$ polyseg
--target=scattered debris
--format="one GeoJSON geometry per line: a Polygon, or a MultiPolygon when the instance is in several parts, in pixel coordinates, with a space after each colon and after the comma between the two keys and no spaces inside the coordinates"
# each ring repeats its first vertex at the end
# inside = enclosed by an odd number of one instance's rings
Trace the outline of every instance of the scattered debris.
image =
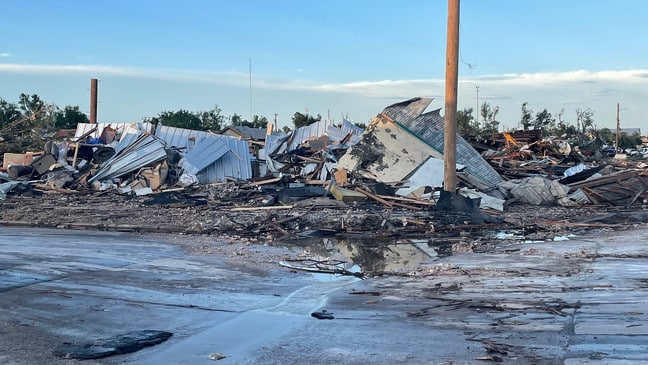
{"type": "Polygon", "coordinates": [[[216,361],[221,360],[226,358],[226,356],[220,353],[212,353],[208,356],[209,360],[211,360],[216,361]]]}
{"type": "Polygon", "coordinates": [[[318,319],[334,319],[333,313],[331,313],[326,310],[321,310],[323,311],[315,312],[311,313],[311,316],[318,319]]]}
{"type": "MultiPolygon", "coordinates": [[[[433,99],[415,98],[388,106],[373,118],[366,130],[345,120],[338,126],[328,119],[283,134],[264,129],[229,127],[219,134],[143,123],[79,124],[72,138],[69,133],[57,134],[61,138],[47,141],[43,149],[4,154],[0,176],[1,224],[148,232],[172,232],[227,235],[238,238],[264,240],[299,238],[323,235],[340,238],[362,236],[399,239],[438,236],[448,239],[481,241],[484,230],[523,229],[526,237],[551,237],[558,227],[584,228],[604,225],[603,221],[558,223],[545,216],[535,217],[522,209],[527,217],[510,218],[512,208],[518,204],[551,207],[564,216],[571,214],[558,208],[576,209],[631,208],[648,204],[648,181],[641,155],[621,160],[592,156],[566,140],[544,139],[540,131],[513,131],[480,138],[457,138],[457,192],[443,192],[443,119],[438,110],[425,112],[433,99]],[[39,211],[39,216],[29,220],[30,210],[39,211]]],[[[332,273],[340,273],[338,269],[328,268],[332,273]]]]}
{"type": "Polygon", "coordinates": [[[66,359],[97,359],[119,354],[125,354],[135,352],[145,347],[152,346],[164,342],[174,335],[170,332],[153,330],[144,330],[125,333],[108,338],[86,343],[79,344],[65,343],[53,352],[58,357],[66,359]]]}

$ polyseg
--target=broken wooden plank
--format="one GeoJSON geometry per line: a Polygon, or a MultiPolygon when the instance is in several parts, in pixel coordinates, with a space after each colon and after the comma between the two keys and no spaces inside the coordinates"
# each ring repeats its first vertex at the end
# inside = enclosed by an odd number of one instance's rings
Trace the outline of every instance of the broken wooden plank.
{"type": "Polygon", "coordinates": [[[398,201],[407,202],[415,204],[425,205],[432,206],[437,204],[433,201],[418,199],[409,198],[398,196],[376,195],[379,197],[386,200],[398,201]]]}
{"type": "Polygon", "coordinates": [[[275,183],[281,181],[281,177],[277,177],[275,178],[265,179],[265,180],[253,182],[246,184],[246,186],[257,186],[267,184],[275,183]]]}
{"type": "Polygon", "coordinates": [[[625,207],[626,209],[630,207],[637,199],[637,198],[643,194],[646,190],[645,188],[641,187],[642,188],[638,189],[634,196],[632,197],[626,205],[625,207]]]}
{"type": "Polygon", "coordinates": [[[331,184],[333,185],[328,189],[330,192],[336,199],[346,203],[357,201],[363,201],[367,199],[366,195],[359,192],[341,187],[335,184],[331,184]]]}
{"type": "Polygon", "coordinates": [[[239,207],[230,209],[231,212],[242,211],[255,211],[272,210],[276,210],[293,209],[294,205],[287,205],[283,206],[272,206],[250,207],[239,207]]]}

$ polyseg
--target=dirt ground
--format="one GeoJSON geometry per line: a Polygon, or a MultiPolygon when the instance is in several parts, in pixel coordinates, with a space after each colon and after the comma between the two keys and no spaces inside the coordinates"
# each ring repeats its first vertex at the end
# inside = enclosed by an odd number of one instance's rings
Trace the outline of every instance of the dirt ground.
{"type": "MultiPolygon", "coordinates": [[[[648,221],[648,211],[643,207],[624,209],[593,206],[567,208],[511,205],[503,212],[488,212],[498,223],[475,224],[464,221],[462,215],[384,207],[378,203],[345,205],[330,198],[308,199],[270,208],[259,204],[262,197],[254,196],[220,199],[208,191],[193,191],[146,197],[125,196],[109,193],[68,194],[33,191],[0,201],[0,225],[141,233],[140,237],[165,241],[195,255],[195,260],[210,260],[210,266],[244,267],[257,284],[273,270],[294,280],[306,280],[301,272],[291,272],[280,267],[280,261],[298,258],[300,252],[313,251],[308,242],[329,237],[347,241],[396,242],[421,239],[447,244],[456,254],[430,265],[402,270],[363,266],[376,280],[358,281],[354,286],[362,296],[341,291],[331,297],[326,307],[342,317],[323,329],[320,322],[309,323],[306,328],[314,332],[298,345],[292,343],[292,332],[276,346],[266,346],[256,355],[266,364],[281,363],[276,359],[297,358],[319,348],[338,349],[363,337],[364,343],[345,350],[387,346],[373,341],[394,332],[394,326],[401,326],[402,334],[425,330],[425,336],[432,336],[436,346],[419,346],[428,349],[417,355],[421,361],[407,358],[394,363],[422,363],[427,358],[454,359],[444,363],[467,363],[455,359],[475,359],[513,363],[552,364],[558,358],[604,358],[613,351],[599,344],[591,333],[604,333],[611,344],[633,342],[624,337],[600,330],[598,317],[593,319],[589,312],[579,313],[576,306],[599,308],[591,290],[605,290],[610,301],[618,301],[621,294],[637,293],[638,298],[625,299],[626,309],[613,311],[615,323],[621,323],[643,300],[640,289],[626,290],[622,283],[643,283],[644,279],[620,278],[618,282],[598,282],[617,267],[643,267],[643,253],[617,252],[615,232],[639,226],[648,221]],[[562,236],[594,234],[598,238],[557,245],[562,236]],[[507,248],[505,240],[546,242],[527,247],[507,248]],[[382,334],[365,338],[350,329],[363,327],[382,334]],[[612,259],[628,261],[588,272],[612,259]],[[600,237],[606,237],[611,252],[601,251],[600,237]],[[455,347],[447,346],[449,336],[454,339],[455,347]],[[292,250],[284,243],[294,243],[292,250]]],[[[41,333],[41,327],[22,321],[7,321],[0,326],[0,333],[17,333],[3,344],[17,358],[30,358],[37,349],[44,349],[41,363],[52,363],[49,353],[52,341],[60,344],[68,339],[41,333]]],[[[413,336],[407,340],[389,339],[389,359],[396,359],[421,337],[413,336]]],[[[273,288],[263,281],[264,297],[280,300],[291,297],[288,290],[273,288]]],[[[188,290],[207,295],[202,287],[178,287],[162,281],[171,296],[188,290]]],[[[177,352],[175,347],[155,348],[149,364],[177,352]]],[[[66,290],[38,293],[51,295],[56,303],[76,297],[66,290]]],[[[362,362],[369,354],[362,352],[351,362],[345,351],[345,363],[378,363],[377,359],[362,362]]],[[[103,312],[93,303],[86,304],[92,317],[121,311],[103,312]]],[[[320,363],[340,363],[338,353],[325,353],[331,360],[322,359],[320,363]]],[[[75,303],[60,318],[72,318],[79,313],[75,303]]],[[[158,282],[147,279],[151,271],[146,268],[138,274],[143,283],[158,282]]],[[[175,306],[173,310],[200,312],[192,301],[191,307],[175,306]]],[[[128,257],[124,247],[115,247],[115,257],[128,257]]],[[[168,246],[156,246],[152,251],[163,256],[168,246]]],[[[11,241],[18,253],[22,246],[16,237],[11,241]]],[[[195,273],[203,280],[203,266],[198,266],[195,273]]],[[[623,330],[634,329],[638,322],[629,322],[623,330]]],[[[0,356],[0,362],[12,364],[12,358],[0,356]]],[[[168,270],[184,276],[186,268],[168,270]]],[[[185,318],[181,316],[160,313],[165,318],[185,318]]],[[[60,360],[60,364],[78,364],[73,360],[60,360]]],[[[602,313],[600,317],[608,320],[612,314],[602,313]]],[[[90,287],[101,292],[103,285],[90,287]]],[[[237,289],[231,295],[237,295],[245,290],[237,289]]],[[[142,363],[137,356],[130,363],[142,363]]],[[[137,300],[127,296],[127,304],[137,300]]],[[[173,344],[182,349],[183,342],[173,344]]],[[[84,241],[86,233],[78,232],[84,241]]],[[[151,353],[133,355],[144,357],[151,353]]]]}
{"type": "Polygon", "coordinates": [[[265,257],[262,250],[253,254],[249,249],[255,245],[272,246],[282,242],[322,237],[385,240],[424,239],[448,242],[455,251],[479,251],[510,236],[511,240],[549,241],[571,234],[580,234],[592,229],[615,230],[629,228],[648,221],[648,214],[644,206],[626,209],[597,206],[564,207],[556,206],[533,206],[518,204],[507,206],[504,212],[491,211],[485,212],[495,223],[476,224],[469,222],[460,214],[440,212],[432,208],[413,210],[396,207],[386,207],[376,202],[346,204],[329,197],[304,199],[288,204],[265,206],[260,203],[267,197],[260,194],[239,191],[233,186],[226,188],[221,187],[216,191],[206,188],[158,194],[151,196],[128,196],[107,192],[75,192],[66,194],[57,192],[32,190],[19,194],[12,194],[5,200],[0,200],[0,224],[7,226],[37,227],[108,231],[135,232],[160,235],[183,244],[189,251],[214,253],[255,262],[276,261],[265,257]],[[212,242],[224,242],[228,245],[213,245],[212,242]]]}

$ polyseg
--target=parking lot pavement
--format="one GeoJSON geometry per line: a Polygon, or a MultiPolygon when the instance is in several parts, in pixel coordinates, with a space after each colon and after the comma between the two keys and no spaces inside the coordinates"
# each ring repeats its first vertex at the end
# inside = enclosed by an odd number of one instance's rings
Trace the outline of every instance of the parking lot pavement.
{"type": "Polygon", "coordinates": [[[10,364],[79,364],[78,360],[58,359],[52,352],[64,342],[76,343],[96,340],[131,331],[148,329],[173,332],[173,337],[164,342],[133,353],[82,362],[86,364],[212,364],[220,356],[219,364],[276,364],[299,363],[322,364],[467,364],[495,362],[511,364],[648,364],[647,282],[648,230],[608,232],[557,242],[507,244],[489,253],[463,253],[436,259],[417,268],[411,275],[372,277],[362,281],[356,278],[315,275],[283,269],[253,270],[215,255],[189,254],[178,246],[162,241],[124,234],[0,228],[0,334],[0,362],[10,364]],[[326,308],[335,318],[318,320],[309,314],[326,308]]]}

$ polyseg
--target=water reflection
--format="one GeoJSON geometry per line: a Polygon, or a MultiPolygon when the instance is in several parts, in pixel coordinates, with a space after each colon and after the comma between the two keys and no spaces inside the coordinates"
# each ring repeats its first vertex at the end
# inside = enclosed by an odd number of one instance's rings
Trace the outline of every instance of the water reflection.
{"type": "Polygon", "coordinates": [[[414,268],[421,264],[425,264],[452,253],[451,245],[435,243],[426,239],[419,239],[395,240],[359,238],[350,239],[324,238],[319,238],[303,238],[283,243],[293,247],[298,247],[303,250],[306,255],[314,255],[328,258],[332,260],[346,260],[351,265],[358,265],[363,272],[388,272],[414,268]]]}

